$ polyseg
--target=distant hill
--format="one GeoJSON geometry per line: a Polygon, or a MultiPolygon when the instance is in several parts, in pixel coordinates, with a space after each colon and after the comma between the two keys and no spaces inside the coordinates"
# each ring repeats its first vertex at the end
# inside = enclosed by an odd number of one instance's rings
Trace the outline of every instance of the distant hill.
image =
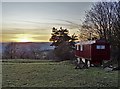
{"type": "MultiPolygon", "coordinates": [[[[34,48],[36,48],[42,51],[45,50],[52,50],[55,48],[52,46],[50,46],[51,42],[13,42],[16,46],[17,47],[22,49],[23,50],[27,49],[29,52],[29,49],[34,48]]],[[[0,43],[0,50],[4,52],[5,48],[8,44],[11,44],[8,42],[5,43],[4,41],[4,43],[0,43]]]]}
{"type": "MultiPolygon", "coordinates": [[[[7,51],[6,53],[6,50],[11,50],[11,49],[15,52],[11,54],[19,58],[23,57],[26,58],[34,58],[36,56],[40,56],[41,52],[43,53],[43,51],[49,51],[54,49],[54,47],[49,45],[52,43],[48,42],[12,42],[12,46],[11,43],[7,42],[8,43],[3,42],[5,43],[0,43],[0,50],[2,55],[6,55],[7,51]],[[9,48],[6,47],[10,46],[9,47],[9,48]]],[[[8,53],[7,56],[9,56],[8,53]]]]}

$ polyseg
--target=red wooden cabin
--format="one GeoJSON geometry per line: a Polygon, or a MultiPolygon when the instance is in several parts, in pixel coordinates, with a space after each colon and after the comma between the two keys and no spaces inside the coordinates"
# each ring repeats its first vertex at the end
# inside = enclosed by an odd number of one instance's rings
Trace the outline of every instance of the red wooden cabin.
{"type": "Polygon", "coordinates": [[[102,63],[103,60],[110,60],[110,44],[103,40],[96,40],[94,41],[90,41],[80,42],[75,44],[76,47],[75,56],[79,58],[84,58],[85,60],[89,60],[91,64],[98,64],[102,63]]]}

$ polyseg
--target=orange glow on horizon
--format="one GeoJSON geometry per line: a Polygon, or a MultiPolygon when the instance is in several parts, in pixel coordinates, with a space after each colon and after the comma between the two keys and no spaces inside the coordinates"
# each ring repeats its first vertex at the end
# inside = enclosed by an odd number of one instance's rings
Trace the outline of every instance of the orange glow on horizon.
{"type": "Polygon", "coordinates": [[[15,35],[13,39],[12,38],[8,40],[5,41],[5,40],[2,42],[49,42],[49,37],[45,36],[46,37],[42,36],[37,37],[39,36],[38,35],[28,34],[20,34],[18,35],[19,34],[15,35]],[[39,39],[39,37],[40,37],[40,38],[39,39]],[[48,38],[48,39],[47,40],[47,38],[48,38]]]}
{"type": "Polygon", "coordinates": [[[20,38],[15,40],[18,42],[31,42],[33,40],[26,38],[20,38]]]}

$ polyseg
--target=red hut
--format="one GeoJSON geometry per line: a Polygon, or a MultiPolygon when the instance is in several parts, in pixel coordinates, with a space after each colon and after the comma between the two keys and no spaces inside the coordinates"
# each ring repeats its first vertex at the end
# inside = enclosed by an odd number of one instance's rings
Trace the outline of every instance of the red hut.
{"type": "Polygon", "coordinates": [[[75,56],[82,59],[89,60],[90,62],[90,64],[99,64],[103,62],[103,60],[110,60],[110,44],[103,40],[97,40],[93,41],[89,41],[81,42],[75,44],[76,47],[75,56]]]}

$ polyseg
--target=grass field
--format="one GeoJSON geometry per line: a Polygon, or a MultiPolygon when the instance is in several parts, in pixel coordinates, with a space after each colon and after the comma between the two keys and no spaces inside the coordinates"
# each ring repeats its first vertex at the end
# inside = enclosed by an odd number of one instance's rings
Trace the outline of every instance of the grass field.
{"type": "Polygon", "coordinates": [[[3,62],[2,65],[2,86],[5,87],[117,87],[118,85],[118,71],[114,71],[108,72],[99,67],[100,68],[94,67],[92,67],[88,69],[74,69],[74,65],[69,63],[69,61],[60,62],[42,61],[18,62],[12,61],[8,61],[10,62],[3,62]]]}

